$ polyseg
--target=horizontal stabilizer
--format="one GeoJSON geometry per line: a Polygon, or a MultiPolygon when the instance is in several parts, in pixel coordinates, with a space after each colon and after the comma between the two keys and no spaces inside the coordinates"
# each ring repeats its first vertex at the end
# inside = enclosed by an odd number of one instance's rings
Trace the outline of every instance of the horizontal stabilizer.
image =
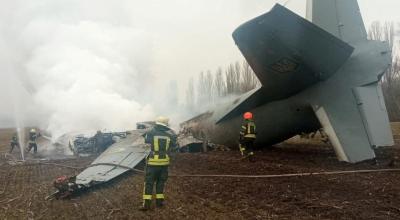
{"type": "Polygon", "coordinates": [[[333,74],[345,63],[352,53],[354,49],[349,45],[331,34],[294,13],[282,6],[277,4],[271,11],[254,19],[242,25],[234,31],[233,38],[241,51],[261,82],[263,87],[271,96],[273,100],[263,100],[266,101],[271,101],[289,97],[299,92],[320,81],[328,78],[333,74]]]}
{"type": "Polygon", "coordinates": [[[217,122],[215,123],[219,123],[223,121],[231,118],[238,115],[242,114],[242,113],[259,106],[263,104],[264,103],[263,101],[268,94],[265,94],[263,90],[259,88],[255,88],[257,89],[252,90],[247,93],[236,99],[227,107],[225,112],[222,113],[220,118],[217,118],[217,122]]]}
{"type": "Polygon", "coordinates": [[[303,90],[320,81],[328,78],[334,73],[343,65],[353,52],[353,48],[322,29],[311,23],[282,6],[276,5],[271,11],[252,20],[240,26],[233,34],[234,40],[261,82],[263,87],[253,91],[235,100],[231,107],[218,121],[219,122],[238,115],[253,108],[257,107],[270,102],[287,98],[303,90]]]}

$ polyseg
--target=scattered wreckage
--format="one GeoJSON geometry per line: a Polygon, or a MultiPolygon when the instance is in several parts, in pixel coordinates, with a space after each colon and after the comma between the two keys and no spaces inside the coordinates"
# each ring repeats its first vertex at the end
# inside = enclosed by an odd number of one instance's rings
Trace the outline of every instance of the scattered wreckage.
{"type": "Polygon", "coordinates": [[[71,177],[63,176],[58,177],[53,183],[53,184],[57,191],[45,199],[58,198],[56,199],[66,198],[78,192],[88,188],[108,181],[130,170],[131,170],[145,158],[149,152],[149,149],[144,142],[143,131],[135,131],[129,132],[125,138],[119,140],[106,149],[100,156],[91,163],[91,165],[76,176],[71,177]]]}
{"type": "MultiPolygon", "coordinates": [[[[127,132],[115,133],[98,133],[91,137],[83,135],[77,135],[74,139],[72,150],[77,154],[98,152],[96,151],[100,149],[97,145],[99,140],[103,140],[101,147],[107,149],[84,170],[76,176],[68,177],[63,175],[54,180],[53,185],[56,189],[54,193],[45,198],[50,199],[54,198],[59,199],[67,198],[74,194],[89,188],[109,181],[118,176],[130,170],[134,170],[134,167],[144,160],[150,151],[149,145],[144,143],[144,134],[155,125],[151,122],[143,122],[137,124],[137,130],[127,132]],[[116,139],[115,136],[121,137],[116,139]]],[[[189,133],[179,133],[178,138],[179,152],[200,152],[210,150],[217,146],[207,142],[203,143],[203,141],[194,137],[189,133]]]]}
{"type": "Polygon", "coordinates": [[[177,141],[179,146],[179,151],[182,152],[187,152],[191,153],[198,152],[204,152],[208,150],[207,144],[208,143],[194,137],[192,137],[194,136],[190,134],[188,135],[178,135],[177,141]]]}
{"type": "Polygon", "coordinates": [[[59,138],[55,143],[62,146],[68,146],[69,150],[71,151],[73,155],[78,156],[87,156],[101,153],[120,139],[126,138],[129,132],[104,132],[98,131],[96,132],[90,131],[84,132],[78,134],[74,133],[65,134],[59,138]]]}

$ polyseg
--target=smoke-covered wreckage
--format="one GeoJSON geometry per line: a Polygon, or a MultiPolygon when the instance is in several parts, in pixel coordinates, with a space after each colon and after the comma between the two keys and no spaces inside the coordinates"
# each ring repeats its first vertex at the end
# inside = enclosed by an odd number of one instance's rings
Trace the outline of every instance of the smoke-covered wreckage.
{"type": "Polygon", "coordinates": [[[74,138],[69,143],[69,147],[71,151],[72,151],[74,155],[82,156],[92,154],[98,153],[102,152],[114,143],[115,143],[115,141],[114,137],[121,137],[118,135],[110,132],[106,132],[104,133],[100,131],[98,131],[95,135],[91,136],[79,135],[74,138]]]}
{"type": "Polygon", "coordinates": [[[108,181],[132,169],[144,159],[149,152],[149,148],[145,145],[143,135],[146,130],[136,130],[134,131],[127,132],[125,137],[118,140],[110,146],[84,170],[76,176],[72,177],[61,176],[54,181],[54,187],[58,190],[50,197],[63,198],[67,197],[76,192],[108,181]]]}
{"type": "MultiPolygon", "coordinates": [[[[96,185],[104,183],[130,170],[132,170],[142,161],[146,158],[150,151],[149,145],[144,142],[144,134],[154,126],[154,122],[142,122],[137,124],[137,130],[126,132],[101,133],[97,132],[94,136],[78,134],[71,140],[75,140],[73,147],[79,149],[87,149],[86,153],[98,153],[98,149],[106,150],[98,156],[88,167],[76,176],[69,177],[65,176],[61,176],[54,180],[53,185],[58,190],[46,198],[66,198],[73,194],[89,188],[96,185]],[[96,142],[99,138],[107,141],[103,141],[101,147],[96,146],[96,142]],[[120,138],[113,138],[111,143],[110,138],[116,136],[120,138]]],[[[203,146],[203,142],[188,135],[179,135],[178,144],[182,152],[197,152],[198,146],[203,146]]],[[[65,140],[66,136],[72,137],[70,134],[60,138],[65,140]]],[[[65,143],[65,141],[59,141],[59,144],[65,143]]],[[[74,150],[79,152],[82,150],[74,150]]],[[[69,145],[71,145],[69,140],[69,145]]]]}
{"type": "MultiPolygon", "coordinates": [[[[375,158],[374,148],[378,146],[393,146],[393,137],[391,133],[388,117],[379,81],[386,70],[391,65],[390,49],[387,43],[368,40],[365,27],[361,16],[357,0],[330,1],[326,0],[307,0],[307,20],[278,4],[269,12],[245,23],[234,31],[233,38],[260,81],[262,86],[243,95],[231,102],[209,111],[181,124],[184,134],[191,134],[181,137],[181,143],[198,145],[203,140],[210,140],[215,143],[232,146],[237,144],[238,133],[241,123],[241,114],[246,111],[252,111],[256,119],[258,134],[256,144],[267,146],[281,142],[298,134],[316,131],[322,127],[328,136],[340,161],[355,162],[375,158]]],[[[148,153],[142,134],[152,126],[151,122],[137,123],[138,130],[132,132],[123,139],[113,144],[103,153],[85,170],[77,176],[72,178],[60,177],[54,183],[58,190],[57,196],[65,196],[78,189],[86,188],[107,181],[135,167],[148,153]]]]}

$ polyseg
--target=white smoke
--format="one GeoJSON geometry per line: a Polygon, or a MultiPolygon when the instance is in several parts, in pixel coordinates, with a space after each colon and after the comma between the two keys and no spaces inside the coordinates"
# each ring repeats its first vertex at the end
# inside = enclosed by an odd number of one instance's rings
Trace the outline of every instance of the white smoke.
{"type": "MultiPolygon", "coordinates": [[[[26,88],[31,94],[32,106],[25,106],[27,115],[36,119],[32,123],[38,124],[44,129],[52,133],[53,137],[57,137],[67,132],[92,129],[126,129],[135,127],[136,122],[154,118],[154,113],[150,105],[151,91],[142,86],[153,78],[150,69],[152,58],[152,39],[146,32],[128,24],[114,24],[112,19],[97,18],[96,14],[91,16],[86,14],[87,10],[80,11],[81,4],[74,4],[69,8],[64,8],[71,1],[62,1],[55,5],[49,1],[42,1],[46,6],[36,4],[21,6],[20,11],[23,15],[14,26],[8,29],[7,33],[11,34],[8,40],[11,45],[11,49],[19,52],[19,60],[15,60],[15,65],[22,65],[21,70],[13,73],[19,75],[19,79],[24,82],[26,88]],[[62,15],[73,16],[68,19],[62,15]],[[43,9],[50,10],[44,14],[43,9]]],[[[111,14],[119,14],[117,9],[111,14]]]]}
{"type": "MultiPolygon", "coordinates": [[[[155,0],[142,1],[138,0],[36,0],[32,1],[20,0],[0,0],[0,77],[0,105],[8,105],[14,99],[18,99],[20,116],[24,118],[25,125],[37,125],[56,136],[72,131],[99,129],[121,129],[134,127],[136,121],[149,120],[160,114],[170,116],[174,125],[193,113],[184,113],[179,100],[184,100],[187,80],[201,71],[227,65],[242,58],[231,37],[231,33],[239,24],[268,10],[277,0],[268,0],[264,2],[243,0],[204,0],[200,1],[172,0],[165,1],[155,0]],[[3,85],[9,83],[9,79],[17,79],[18,86],[12,85],[5,89],[3,85]],[[19,96],[15,96],[15,89],[25,89],[19,96]]],[[[15,116],[8,113],[12,107],[0,106],[0,128],[3,119],[15,116]]]]}
{"type": "Polygon", "coordinates": [[[35,47],[32,58],[27,62],[26,70],[33,85],[38,89],[33,95],[34,100],[39,106],[38,111],[47,115],[49,119],[47,129],[60,134],[69,131],[85,129],[100,129],[105,127],[109,129],[126,128],[132,128],[137,121],[151,118],[153,114],[149,106],[139,104],[135,98],[143,95],[139,89],[142,78],[151,77],[150,73],[145,71],[151,56],[148,51],[151,46],[145,33],[128,27],[116,27],[105,24],[84,21],[73,25],[66,24],[48,23],[30,24],[26,34],[29,38],[33,36],[42,39],[46,39],[46,43],[35,47]],[[43,24],[51,33],[37,31],[43,24]]]}

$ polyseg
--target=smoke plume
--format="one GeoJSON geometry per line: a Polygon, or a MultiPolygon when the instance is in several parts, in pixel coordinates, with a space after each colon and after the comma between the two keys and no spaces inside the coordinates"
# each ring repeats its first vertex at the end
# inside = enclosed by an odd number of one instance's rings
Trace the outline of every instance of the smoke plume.
{"type": "MultiPolygon", "coordinates": [[[[5,20],[2,24],[2,33],[8,33],[9,49],[16,52],[16,60],[9,61],[9,65],[14,67],[9,73],[17,77],[29,94],[24,97],[29,106],[22,107],[29,122],[49,131],[56,137],[70,131],[94,129],[124,129],[133,128],[137,121],[153,119],[154,113],[150,103],[151,91],[142,86],[152,79],[150,68],[152,57],[152,39],[146,32],[127,23],[118,23],[115,18],[107,17],[102,17],[86,8],[84,4],[77,4],[72,1],[43,1],[39,4],[35,2],[23,5],[22,1],[14,4],[17,10],[15,13],[22,15],[14,21],[9,20],[12,25],[7,27],[5,20]]],[[[111,14],[122,16],[122,8],[111,8],[111,14]]],[[[106,9],[109,5],[103,2],[102,6],[96,10],[106,9]]],[[[121,17],[124,22],[130,19],[121,17]]]]}
{"type": "Polygon", "coordinates": [[[232,32],[238,25],[270,9],[277,0],[258,1],[238,0],[204,0],[200,1],[172,0],[167,1],[151,0],[144,1],[136,0],[37,0],[33,1],[17,0],[10,1],[0,0],[0,73],[2,77],[0,83],[0,127],[14,117],[28,125],[37,125],[50,132],[56,137],[66,132],[92,129],[123,129],[135,127],[135,122],[152,119],[158,115],[167,115],[175,125],[184,119],[193,116],[194,112],[185,112],[181,106],[189,78],[196,75],[201,71],[227,65],[242,58],[231,37],[232,32]]]}

